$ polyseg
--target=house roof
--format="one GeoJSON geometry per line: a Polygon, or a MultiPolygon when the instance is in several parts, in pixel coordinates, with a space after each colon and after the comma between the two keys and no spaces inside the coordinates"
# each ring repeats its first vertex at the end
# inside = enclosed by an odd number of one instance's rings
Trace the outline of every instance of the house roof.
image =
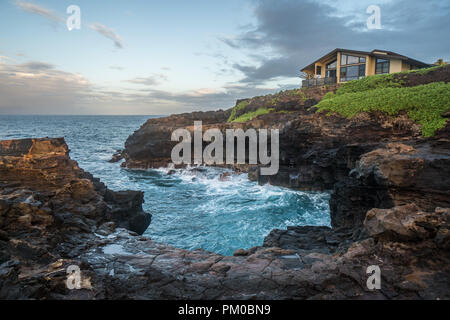
{"type": "Polygon", "coordinates": [[[413,59],[408,57],[394,52],[385,50],[380,50],[376,49],[370,52],[366,51],[351,50],[349,49],[337,48],[332,51],[300,70],[302,71],[315,66],[315,62],[316,63],[329,57],[331,58],[333,56],[338,52],[352,53],[359,55],[368,55],[374,57],[388,59],[397,59],[402,60],[409,64],[420,67],[428,67],[432,65],[413,59]]]}

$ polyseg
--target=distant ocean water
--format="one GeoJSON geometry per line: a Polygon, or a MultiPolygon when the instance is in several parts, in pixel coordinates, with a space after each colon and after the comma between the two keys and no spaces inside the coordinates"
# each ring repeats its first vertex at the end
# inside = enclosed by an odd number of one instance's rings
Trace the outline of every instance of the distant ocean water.
{"type": "Polygon", "coordinates": [[[329,194],[318,192],[302,192],[274,186],[261,186],[248,180],[246,175],[232,175],[230,181],[219,181],[219,175],[227,169],[203,168],[202,172],[185,170],[179,170],[173,175],[167,175],[167,169],[147,170],[132,170],[121,168],[119,163],[112,164],[108,162],[115,150],[123,148],[125,140],[151,116],[0,116],[0,140],[37,137],[64,137],[71,151],[70,155],[84,169],[100,179],[112,190],[123,190],[128,189],[145,191],[144,209],[153,215],[152,222],[145,235],[157,241],[164,242],[180,248],[189,249],[201,248],[229,256],[237,249],[242,248],[246,249],[262,244],[264,238],[273,228],[284,229],[288,226],[301,225],[330,225],[329,208],[329,194]]]}

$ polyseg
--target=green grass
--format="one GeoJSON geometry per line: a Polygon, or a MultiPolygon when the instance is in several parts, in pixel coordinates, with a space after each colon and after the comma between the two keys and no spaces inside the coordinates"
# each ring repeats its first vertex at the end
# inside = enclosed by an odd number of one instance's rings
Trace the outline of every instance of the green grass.
{"type": "Polygon", "coordinates": [[[238,110],[242,110],[246,108],[250,101],[248,100],[244,100],[246,101],[242,101],[236,106],[232,109],[230,116],[228,119],[228,122],[232,122],[234,121],[236,117],[236,113],[238,110]]]}
{"type": "MultiPolygon", "coordinates": [[[[425,74],[443,67],[442,65],[433,67],[421,69],[402,72],[390,74],[376,75],[371,76],[358,80],[354,80],[346,82],[337,90],[336,95],[340,95],[350,93],[360,92],[369,90],[385,88],[398,88],[403,87],[405,83],[404,79],[406,78],[408,74],[425,74]]],[[[329,93],[323,98],[325,99],[333,97],[335,95],[333,93],[329,93]]]]}
{"type": "Polygon", "coordinates": [[[252,120],[256,117],[260,115],[267,114],[274,111],[276,109],[272,108],[261,108],[253,112],[249,112],[240,116],[237,118],[228,122],[246,122],[252,120]]]}
{"type": "MultiPolygon", "coordinates": [[[[360,80],[362,83],[350,82],[343,85],[340,90],[350,83],[349,88],[335,94],[328,94],[314,107],[318,108],[318,113],[327,111],[329,115],[335,112],[343,116],[350,119],[362,112],[380,111],[392,116],[398,115],[400,111],[405,111],[412,120],[418,123],[422,126],[422,135],[425,137],[433,136],[436,130],[443,128],[446,123],[446,119],[442,117],[444,113],[450,110],[450,83],[438,82],[412,87],[399,87],[388,80],[381,80],[376,76],[375,80],[370,80],[371,77],[360,80]],[[380,84],[380,87],[372,87],[375,83],[380,84]],[[359,91],[355,91],[357,87],[359,91]]],[[[388,79],[392,78],[384,76],[388,79]]]]}

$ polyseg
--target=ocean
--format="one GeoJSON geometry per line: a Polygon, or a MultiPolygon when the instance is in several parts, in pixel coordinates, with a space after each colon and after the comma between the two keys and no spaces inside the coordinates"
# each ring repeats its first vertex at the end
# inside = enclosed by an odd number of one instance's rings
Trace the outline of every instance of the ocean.
{"type": "Polygon", "coordinates": [[[265,236],[273,229],[285,229],[289,226],[303,225],[330,226],[329,201],[330,194],[323,192],[306,192],[268,185],[262,186],[248,180],[247,175],[231,175],[230,181],[220,181],[219,176],[228,169],[206,167],[201,170],[178,170],[172,175],[167,175],[167,169],[162,168],[154,170],[133,170],[121,168],[119,163],[108,163],[112,155],[117,149],[123,149],[127,137],[140,127],[147,119],[155,116],[14,116],[0,116],[0,140],[10,139],[46,137],[64,137],[70,149],[70,156],[79,163],[80,167],[98,177],[112,190],[142,190],[145,195],[144,209],[152,214],[152,222],[144,235],[156,241],[167,243],[176,247],[193,250],[199,248],[225,255],[232,255],[234,251],[241,248],[246,249],[262,244],[265,236]]]}

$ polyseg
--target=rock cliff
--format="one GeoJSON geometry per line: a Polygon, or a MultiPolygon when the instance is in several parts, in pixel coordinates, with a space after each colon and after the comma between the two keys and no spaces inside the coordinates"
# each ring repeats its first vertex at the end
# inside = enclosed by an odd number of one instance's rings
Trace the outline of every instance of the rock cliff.
{"type": "MultiPolygon", "coordinates": [[[[150,216],[142,211],[142,195],[139,191],[112,192],[68,157],[68,149],[62,139],[31,139],[0,142],[0,298],[75,299],[79,298],[100,299],[332,299],[450,299],[449,209],[450,205],[450,126],[448,122],[430,138],[422,138],[420,126],[403,113],[392,117],[380,112],[364,112],[351,119],[315,112],[313,106],[329,91],[336,91],[336,87],[309,90],[299,90],[239,101],[233,110],[184,114],[149,120],[127,140],[124,151],[113,157],[126,159],[123,165],[132,168],[160,167],[170,163],[170,153],[174,143],[170,141],[171,132],[179,127],[191,129],[195,120],[203,121],[203,129],[218,128],[223,131],[229,128],[276,128],[280,130],[280,172],[274,176],[259,176],[259,167],[239,166],[234,169],[249,172],[249,177],[262,184],[267,183],[305,190],[329,190],[332,228],[301,226],[271,231],[261,247],[238,251],[230,258],[201,250],[185,251],[138,236],[150,224],[150,216]],[[71,264],[81,268],[82,283],[79,291],[66,288],[67,269],[71,264]],[[382,280],[381,289],[372,291],[367,288],[367,267],[380,266],[382,280]],[[238,123],[232,120],[265,107],[269,112],[238,123]]],[[[413,86],[439,79],[448,82],[450,67],[434,73],[408,75],[405,85],[413,86]]]]}
{"type": "MultiPolygon", "coordinates": [[[[449,208],[438,208],[427,212],[414,205],[399,206],[388,209],[371,209],[365,218],[364,227],[368,236],[363,240],[352,240],[352,234],[324,227],[292,227],[287,230],[273,230],[261,247],[237,251],[234,256],[226,257],[201,250],[189,251],[174,248],[141,236],[119,226],[133,227],[123,221],[131,220],[142,226],[148,225],[149,215],[139,210],[142,199],[136,192],[113,193],[81,169],[68,156],[68,150],[63,139],[29,139],[0,142],[0,298],[5,299],[438,299],[450,298],[449,208]],[[367,289],[367,266],[378,265],[382,271],[382,289],[373,291],[367,289]],[[67,286],[68,268],[75,266],[80,269],[79,286],[72,290],[67,286]]],[[[358,174],[367,176],[367,172],[378,172],[382,181],[405,181],[388,174],[389,170],[378,158],[392,151],[388,149],[370,154],[360,165],[358,174]]],[[[410,148],[394,146],[400,158],[413,154],[410,148]]]]}

